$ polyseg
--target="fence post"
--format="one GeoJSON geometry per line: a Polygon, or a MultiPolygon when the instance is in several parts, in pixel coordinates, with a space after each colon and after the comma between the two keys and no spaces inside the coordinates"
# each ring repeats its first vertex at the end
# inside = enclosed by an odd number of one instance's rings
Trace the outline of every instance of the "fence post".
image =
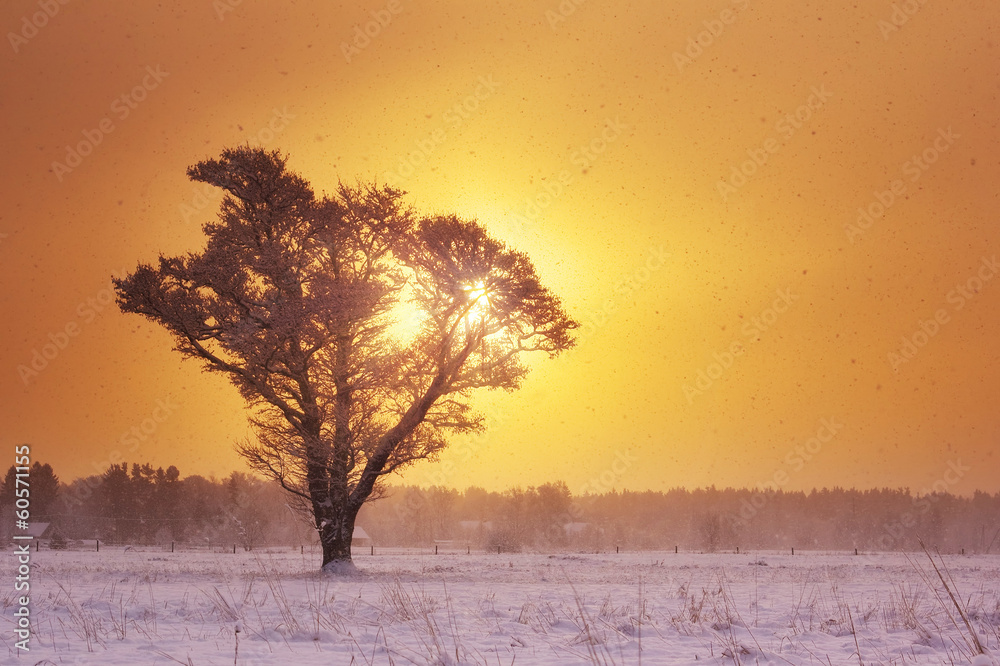
{"type": "Polygon", "coordinates": [[[371,545],[371,556],[374,556],[374,547],[375,546],[371,545]]]}
{"type": "Polygon", "coordinates": [[[435,555],[439,554],[438,553],[438,546],[439,545],[435,544],[435,555]]]}
{"type": "Polygon", "coordinates": [[[236,544],[233,544],[233,553],[235,556],[236,552],[236,544]]]}
{"type": "Polygon", "coordinates": [[[171,553],[174,553],[174,543],[172,540],[171,545],[171,553]]]}
{"type": "Polygon", "coordinates": [[[100,544],[99,539],[94,541],[96,542],[96,551],[99,552],[100,544]]]}

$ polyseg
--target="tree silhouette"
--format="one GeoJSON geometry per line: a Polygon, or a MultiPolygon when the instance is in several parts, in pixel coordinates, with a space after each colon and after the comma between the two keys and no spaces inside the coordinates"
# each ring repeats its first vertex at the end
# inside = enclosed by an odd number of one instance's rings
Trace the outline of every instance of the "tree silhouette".
{"type": "Polygon", "coordinates": [[[7,471],[3,482],[0,486],[0,506],[14,505],[16,497],[15,493],[16,485],[16,478],[17,470],[15,465],[11,465],[7,471]]]}
{"type": "MultiPolygon", "coordinates": [[[[35,461],[28,471],[28,479],[22,479],[22,487],[30,488],[31,508],[31,518],[40,521],[48,520],[59,491],[59,481],[50,464],[35,461]]],[[[16,467],[12,465],[7,471],[3,482],[0,486],[0,505],[13,505],[16,499],[17,477],[16,467]]]]}
{"type": "Polygon", "coordinates": [[[129,474],[128,463],[116,464],[112,463],[103,475],[98,494],[98,500],[102,518],[108,519],[110,531],[103,536],[105,540],[119,544],[132,542],[136,540],[139,525],[135,494],[129,474]]]}
{"type": "Polygon", "coordinates": [[[41,464],[36,460],[29,471],[29,482],[31,487],[32,507],[32,513],[40,519],[48,519],[59,492],[59,480],[49,463],[41,464]]]}
{"type": "Polygon", "coordinates": [[[558,299],[542,286],[528,257],[491,238],[478,223],[447,215],[419,219],[401,203],[402,191],[377,185],[339,186],[332,197],[317,198],[305,180],[288,170],[281,154],[242,146],[188,169],[189,177],[225,190],[218,221],[204,226],[209,241],[203,253],[160,259],[158,266],[142,265],[126,278],[115,280],[121,310],[143,315],[167,328],[182,355],[200,360],[208,371],[225,373],[251,407],[255,438],[238,447],[253,469],[277,480],[309,509],[323,545],[323,567],[331,571],[350,564],[354,520],[363,503],[379,495],[380,480],[386,474],[442,450],[448,434],[481,429],[483,420],[469,409],[470,392],[478,388],[516,389],[527,370],[520,358],[524,352],[541,351],[553,356],[572,346],[571,331],[579,325],[565,314],[558,299]],[[396,323],[404,307],[415,309],[418,325],[410,336],[396,323]]]}

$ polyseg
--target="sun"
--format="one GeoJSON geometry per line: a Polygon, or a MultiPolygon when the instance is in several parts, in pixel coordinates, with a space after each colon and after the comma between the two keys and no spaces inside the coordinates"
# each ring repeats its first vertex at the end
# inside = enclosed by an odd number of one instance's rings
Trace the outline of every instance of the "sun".
{"type": "Polygon", "coordinates": [[[490,311],[490,302],[488,290],[484,281],[480,280],[470,284],[463,285],[462,289],[465,293],[465,297],[470,304],[467,316],[473,319],[481,319],[486,317],[490,311]]]}
{"type": "MultiPolygon", "coordinates": [[[[413,297],[411,285],[393,307],[390,317],[389,328],[393,337],[402,342],[410,341],[418,335],[422,327],[429,322],[429,314],[421,308],[413,297]]],[[[494,313],[490,297],[490,289],[483,279],[459,284],[461,294],[460,298],[466,309],[461,316],[464,320],[466,327],[481,324],[487,325],[494,313]]]]}

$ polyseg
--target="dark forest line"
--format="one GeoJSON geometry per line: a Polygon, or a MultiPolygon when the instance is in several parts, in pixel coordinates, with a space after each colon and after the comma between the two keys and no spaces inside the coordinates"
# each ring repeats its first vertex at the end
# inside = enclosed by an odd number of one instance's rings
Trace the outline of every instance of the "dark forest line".
{"type": "MultiPolygon", "coordinates": [[[[496,492],[473,487],[462,490],[441,487],[387,486],[384,497],[364,507],[358,521],[377,546],[434,546],[496,550],[578,550],[582,551],[683,549],[709,552],[742,549],[797,549],[886,551],[919,549],[918,539],[943,552],[1000,553],[1000,495],[976,491],[970,498],[943,492],[915,494],[908,489],[821,489],[804,492],[724,488],[674,489],[667,491],[617,491],[573,496],[564,482],[496,492]]],[[[292,498],[275,484],[236,471],[223,480],[193,475],[182,478],[177,467],[155,468],[147,464],[113,464],[104,473],[63,483],[49,465],[34,463],[30,475],[31,521],[52,523],[48,535],[70,540],[99,539],[106,543],[147,545],[175,543],[191,546],[238,544],[247,550],[263,546],[313,544],[316,532],[292,498]]],[[[12,466],[0,488],[4,534],[12,534],[16,484],[12,466]]]]}

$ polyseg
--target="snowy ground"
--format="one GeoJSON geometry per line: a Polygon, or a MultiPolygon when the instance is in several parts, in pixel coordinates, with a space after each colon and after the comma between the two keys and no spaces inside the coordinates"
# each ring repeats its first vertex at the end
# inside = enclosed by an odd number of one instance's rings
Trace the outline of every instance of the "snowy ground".
{"type": "Polygon", "coordinates": [[[2,552],[0,663],[41,665],[228,664],[348,665],[473,664],[516,666],[560,664],[1000,664],[974,653],[972,631],[989,651],[1000,655],[1000,556],[945,556],[946,574],[973,627],[966,626],[925,554],[860,556],[810,553],[681,554],[653,552],[610,554],[503,554],[355,553],[359,574],[335,579],[318,573],[316,553],[229,553],[145,551],[106,547],[99,552],[31,552],[31,640],[28,654],[14,650],[16,555],[2,552]]]}

